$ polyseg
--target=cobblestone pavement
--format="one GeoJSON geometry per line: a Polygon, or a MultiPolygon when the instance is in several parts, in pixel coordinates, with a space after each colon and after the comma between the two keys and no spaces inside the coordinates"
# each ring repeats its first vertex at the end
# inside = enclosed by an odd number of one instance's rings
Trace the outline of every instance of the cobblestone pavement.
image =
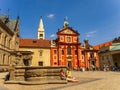
{"type": "Polygon", "coordinates": [[[9,90],[9,89],[2,86],[0,86],[0,90],[9,90]]]}
{"type": "Polygon", "coordinates": [[[73,76],[74,76],[80,80],[80,82],[74,83],[68,82],[68,84],[52,84],[36,85],[27,85],[11,84],[4,84],[4,75],[5,77],[6,73],[0,73],[0,86],[3,86],[1,87],[6,89],[1,89],[0,87],[0,90],[7,90],[7,87],[10,90],[120,90],[120,72],[112,72],[108,71],[110,72],[96,71],[93,72],[91,71],[82,72],[78,71],[72,71],[73,76]]]}

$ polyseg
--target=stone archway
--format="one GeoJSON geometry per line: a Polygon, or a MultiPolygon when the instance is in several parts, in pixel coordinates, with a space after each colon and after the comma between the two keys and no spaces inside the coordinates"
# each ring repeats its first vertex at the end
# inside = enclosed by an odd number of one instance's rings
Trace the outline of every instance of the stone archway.
{"type": "Polygon", "coordinates": [[[89,69],[92,70],[94,69],[92,68],[96,69],[96,60],[95,59],[91,59],[90,61],[89,59],[89,69]]]}
{"type": "Polygon", "coordinates": [[[72,68],[72,61],[68,61],[67,67],[70,68],[72,68]]]}
{"type": "Polygon", "coordinates": [[[116,53],[118,54],[114,54],[112,55],[113,59],[113,65],[117,67],[120,67],[120,53],[116,53]]]}
{"type": "Polygon", "coordinates": [[[31,66],[32,62],[32,56],[30,55],[24,55],[23,58],[23,62],[25,66],[31,66]]]}

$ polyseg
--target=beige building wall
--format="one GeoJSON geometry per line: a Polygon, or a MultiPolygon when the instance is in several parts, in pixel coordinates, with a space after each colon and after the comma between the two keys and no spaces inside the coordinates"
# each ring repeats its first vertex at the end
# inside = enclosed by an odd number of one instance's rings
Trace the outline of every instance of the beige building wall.
{"type": "Polygon", "coordinates": [[[33,52],[32,57],[32,66],[46,66],[50,66],[50,49],[48,48],[21,48],[20,46],[19,51],[29,51],[33,52]],[[43,62],[43,65],[42,64],[43,62]]]}
{"type": "Polygon", "coordinates": [[[9,17],[7,15],[3,15],[1,16],[0,14],[0,69],[4,69],[4,70],[9,68],[10,65],[12,60],[15,60],[15,56],[16,57],[14,52],[18,51],[19,47],[19,21],[18,17],[16,20],[10,20],[9,21],[9,17]],[[7,24],[2,20],[6,18],[8,18],[8,19],[6,19],[7,24]]]}

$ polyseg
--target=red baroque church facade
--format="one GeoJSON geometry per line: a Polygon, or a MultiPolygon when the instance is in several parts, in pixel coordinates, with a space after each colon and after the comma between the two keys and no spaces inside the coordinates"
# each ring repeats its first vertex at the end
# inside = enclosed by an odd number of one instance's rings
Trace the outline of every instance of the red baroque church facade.
{"type": "Polygon", "coordinates": [[[98,68],[99,68],[98,51],[99,50],[95,50],[90,44],[89,46],[88,40],[84,40],[84,44],[85,45],[81,46],[81,42],[79,42],[79,38],[80,34],[72,28],[68,26],[70,25],[68,23],[65,19],[64,24],[64,25],[62,29],[60,30],[58,30],[57,34],[57,38],[56,40],[52,40],[51,43],[51,58],[50,60],[51,66],[66,66],[70,68],[75,69],[82,67],[86,68],[87,69],[91,69],[92,64],[93,65],[98,68]]]}

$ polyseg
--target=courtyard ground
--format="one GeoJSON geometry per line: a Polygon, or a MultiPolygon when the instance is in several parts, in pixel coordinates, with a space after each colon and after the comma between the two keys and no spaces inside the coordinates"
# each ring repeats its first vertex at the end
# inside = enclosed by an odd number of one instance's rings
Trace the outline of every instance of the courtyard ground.
{"type": "Polygon", "coordinates": [[[87,71],[83,72],[77,71],[72,71],[73,76],[74,76],[80,80],[80,82],[74,83],[68,82],[68,84],[52,84],[36,85],[27,85],[11,84],[4,84],[4,78],[7,73],[0,73],[0,90],[120,90],[120,72],[115,72],[107,71],[109,72],[97,71],[87,71]]]}

